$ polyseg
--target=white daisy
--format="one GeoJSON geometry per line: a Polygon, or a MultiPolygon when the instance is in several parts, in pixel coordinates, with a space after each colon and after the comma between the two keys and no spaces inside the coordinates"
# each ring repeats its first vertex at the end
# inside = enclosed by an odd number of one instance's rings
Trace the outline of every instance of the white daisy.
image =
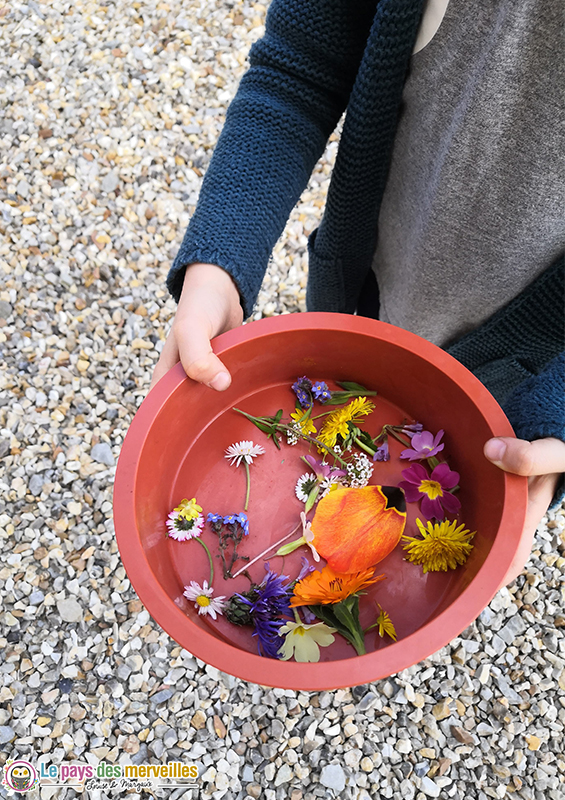
{"type": "Polygon", "coordinates": [[[313,473],[304,473],[298,480],[296,484],[295,491],[296,496],[301,502],[306,503],[308,500],[309,494],[316,485],[317,481],[316,475],[313,473]]]}
{"type": "Polygon", "coordinates": [[[204,517],[200,514],[196,517],[188,518],[181,512],[174,510],[168,516],[166,523],[168,529],[168,536],[178,541],[187,541],[194,538],[198,538],[201,534],[204,523],[204,517]]]}
{"type": "Polygon", "coordinates": [[[220,596],[213,599],[213,588],[209,586],[206,579],[201,587],[196,581],[191,581],[189,586],[185,586],[183,594],[189,600],[194,602],[195,607],[200,615],[209,615],[215,620],[218,614],[222,614],[227,604],[225,596],[220,596]]]}
{"type": "Polygon", "coordinates": [[[328,477],[323,480],[320,484],[320,499],[326,496],[331,490],[332,486],[337,485],[343,485],[344,481],[344,477],[330,474],[328,477]]]}
{"type": "Polygon", "coordinates": [[[243,459],[248,464],[252,464],[254,458],[265,453],[264,449],[259,445],[255,445],[252,441],[241,441],[241,442],[230,445],[226,452],[225,457],[231,460],[231,464],[234,465],[239,466],[243,459]]]}

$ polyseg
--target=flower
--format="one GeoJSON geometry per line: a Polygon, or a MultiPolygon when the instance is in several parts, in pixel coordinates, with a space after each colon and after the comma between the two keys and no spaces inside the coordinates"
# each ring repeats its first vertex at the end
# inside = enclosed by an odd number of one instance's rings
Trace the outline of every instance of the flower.
{"type": "Polygon", "coordinates": [[[439,452],[444,449],[444,444],[440,442],[445,431],[440,430],[434,438],[433,434],[428,431],[414,433],[411,439],[411,448],[403,450],[400,455],[400,458],[408,459],[412,461],[420,459],[430,458],[439,452]]]}
{"type": "Polygon", "coordinates": [[[296,381],[292,386],[292,388],[296,395],[300,404],[304,408],[309,408],[312,404],[312,398],[311,393],[312,387],[312,383],[305,375],[296,381]]]}
{"type": "MultiPolygon", "coordinates": [[[[320,483],[331,476],[341,477],[346,475],[346,471],[332,466],[323,461],[316,460],[313,456],[308,455],[303,456],[303,460],[309,464],[314,471],[317,479],[320,483]]],[[[339,449],[336,446],[336,451],[339,449]]]]}
{"type": "Polygon", "coordinates": [[[295,607],[305,605],[322,605],[339,603],[343,600],[372,584],[384,579],[384,575],[374,577],[374,569],[370,568],[353,574],[337,574],[327,565],[320,571],[315,571],[306,576],[296,584],[293,596],[290,601],[290,606],[295,607]]]}
{"type": "Polygon", "coordinates": [[[354,453],[350,462],[347,466],[347,472],[349,481],[349,485],[353,488],[361,488],[367,486],[374,469],[373,465],[367,455],[363,453],[354,453]]]}
{"type": "Polygon", "coordinates": [[[293,420],[292,427],[303,434],[316,434],[317,431],[310,416],[305,414],[300,409],[290,414],[290,416],[293,420]]]}
{"type": "Polygon", "coordinates": [[[245,463],[252,464],[254,458],[265,453],[264,449],[259,445],[255,445],[252,441],[241,441],[230,446],[226,451],[225,457],[231,460],[231,464],[234,465],[239,466],[243,458],[245,463]]]}
{"type": "Polygon", "coordinates": [[[361,488],[338,487],[319,501],[312,523],[313,543],[318,552],[336,573],[355,573],[372,567],[387,556],[396,547],[405,528],[406,516],[403,491],[396,487],[372,485],[361,488]]]}
{"type": "Polygon", "coordinates": [[[169,514],[166,523],[168,530],[167,535],[171,538],[178,541],[187,541],[191,539],[200,537],[204,523],[204,517],[200,514],[195,517],[186,517],[178,507],[169,514]]]}
{"type": "Polygon", "coordinates": [[[280,660],[289,660],[293,655],[297,662],[318,662],[320,658],[320,646],[325,647],[331,645],[335,640],[333,634],[337,630],[323,623],[307,624],[300,622],[287,622],[278,631],[279,636],[285,636],[285,640],[278,652],[280,660]]]}
{"type": "Polygon", "coordinates": [[[319,402],[323,404],[327,403],[331,398],[331,393],[326,383],[322,381],[318,381],[312,385],[312,393],[319,402]]]}
{"type": "MultiPolygon", "coordinates": [[[[338,487],[344,484],[343,478],[338,475],[334,473],[330,475],[320,483],[320,499],[326,496],[330,492],[334,490],[338,487]]],[[[339,472],[343,472],[341,469],[339,472]]]]}
{"type": "MultiPolygon", "coordinates": [[[[276,552],[276,556],[284,556],[293,552],[301,546],[305,544],[310,548],[313,557],[316,562],[320,562],[320,556],[313,544],[314,535],[311,529],[311,523],[307,520],[305,511],[300,514],[303,530],[303,535],[298,539],[281,546],[276,552]]],[[[299,581],[303,576],[302,571],[298,579],[299,581]]]]}
{"type": "Polygon", "coordinates": [[[426,527],[417,517],[416,522],[419,529],[422,539],[405,536],[401,538],[407,543],[402,546],[407,552],[407,557],[410,562],[423,565],[423,573],[434,571],[447,571],[447,569],[454,569],[460,564],[464,564],[473,546],[470,542],[476,532],[471,533],[463,524],[457,526],[457,521],[445,521],[434,524],[428,520],[426,527]]]}
{"type": "Polygon", "coordinates": [[[241,594],[236,595],[243,603],[249,606],[249,612],[255,628],[253,635],[257,637],[258,649],[260,655],[277,658],[279,646],[278,632],[283,623],[282,617],[290,617],[289,603],[290,599],[288,580],[288,576],[280,575],[271,571],[267,563],[265,567],[268,574],[260,585],[252,587],[253,600],[241,594]]]}
{"type": "Polygon", "coordinates": [[[185,498],[181,502],[174,510],[175,512],[187,519],[195,519],[202,513],[202,507],[196,503],[196,499],[192,498],[190,501],[185,498]]]}
{"type": "Polygon", "coordinates": [[[421,510],[426,519],[430,519],[434,517],[439,520],[443,519],[445,515],[443,508],[449,513],[457,513],[461,505],[459,499],[448,491],[456,486],[459,480],[459,473],[451,470],[446,463],[442,463],[435,467],[430,476],[425,467],[420,464],[415,464],[401,473],[405,479],[397,485],[404,490],[407,502],[415,502],[421,499],[421,510]]]}
{"type": "Polygon", "coordinates": [[[289,424],[292,429],[293,427],[293,431],[289,430],[286,431],[287,441],[287,445],[293,446],[297,444],[300,438],[301,428],[297,423],[293,422],[289,424]]]}
{"type": "Polygon", "coordinates": [[[215,620],[218,614],[222,614],[226,606],[226,601],[225,596],[220,596],[213,599],[213,588],[209,586],[206,579],[201,587],[196,581],[191,581],[189,586],[185,586],[183,594],[189,600],[193,601],[200,615],[206,615],[210,616],[215,620]]]}
{"type": "Polygon", "coordinates": [[[373,457],[373,461],[381,462],[385,462],[390,460],[390,455],[388,441],[386,438],[383,443],[378,447],[373,457]]]}
{"type": "Polygon", "coordinates": [[[350,402],[347,406],[329,414],[317,438],[325,445],[332,447],[336,444],[338,435],[343,439],[347,438],[349,431],[348,422],[358,422],[361,417],[365,416],[371,413],[375,407],[373,403],[368,401],[366,397],[357,397],[350,402]]]}
{"type": "Polygon", "coordinates": [[[306,503],[311,492],[315,487],[317,483],[316,475],[312,473],[304,473],[298,480],[295,489],[296,496],[301,502],[306,503]]]}
{"type": "Polygon", "coordinates": [[[383,610],[379,603],[378,605],[380,612],[375,624],[378,628],[379,635],[382,637],[386,634],[395,641],[397,640],[397,636],[395,628],[387,612],[383,610]]]}
{"type": "Polygon", "coordinates": [[[410,424],[404,425],[401,429],[401,433],[403,433],[411,438],[415,433],[420,433],[423,429],[423,424],[416,422],[410,424]]]}

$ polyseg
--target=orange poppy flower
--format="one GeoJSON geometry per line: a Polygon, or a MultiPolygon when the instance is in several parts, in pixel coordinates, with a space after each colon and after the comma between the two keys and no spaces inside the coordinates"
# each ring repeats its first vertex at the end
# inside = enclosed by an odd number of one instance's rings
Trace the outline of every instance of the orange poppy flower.
{"type": "Polygon", "coordinates": [[[309,574],[296,584],[290,603],[291,607],[307,605],[324,605],[338,603],[368,586],[384,579],[384,575],[374,576],[372,568],[353,574],[337,574],[327,565],[320,571],[315,571],[309,574]]]}
{"type": "Polygon", "coordinates": [[[356,573],[373,566],[386,557],[397,545],[404,531],[406,519],[404,493],[397,487],[371,485],[361,488],[347,488],[339,487],[320,500],[311,526],[314,535],[312,543],[318,552],[337,573],[356,573]]]}

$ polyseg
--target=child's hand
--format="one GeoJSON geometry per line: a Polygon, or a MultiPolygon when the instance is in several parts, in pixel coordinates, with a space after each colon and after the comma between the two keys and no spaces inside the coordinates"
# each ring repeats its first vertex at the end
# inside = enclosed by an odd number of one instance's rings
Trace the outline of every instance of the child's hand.
{"type": "Polygon", "coordinates": [[[154,371],[150,389],[154,386],[163,375],[180,360],[188,376],[219,391],[227,389],[232,381],[228,370],[213,352],[210,343],[212,338],[241,324],[244,318],[237,287],[228,273],[220,267],[209,264],[195,263],[186,268],[182,292],[174,322],[154,371]]]}
{"type": "Polygon", "coordinates": [[[487,440],[484,449],[484,454],[490,461],[503,470],[528,477],[528,505],[525,522],[517,552],[505,579],[505,583],[510,584],[521,572],[530,555],[535,532],[550,504],[562,473],[565,472],[565,443],[555,438],[546,438],[531,442],[506,437],[487,440]]]}

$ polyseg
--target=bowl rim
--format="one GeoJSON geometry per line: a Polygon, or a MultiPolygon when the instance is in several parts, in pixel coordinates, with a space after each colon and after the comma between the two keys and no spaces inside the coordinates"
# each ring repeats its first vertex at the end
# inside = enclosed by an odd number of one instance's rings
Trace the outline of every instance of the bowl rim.
{"type": "MultiPolygon", "coordinates": [[[[239,678],[256,684],[296,690],[329,690],[372,682],[399,672],[423,660],[446,645],[472,623],[502,586],[515,554],[526,514],[527,498],[527,478],[504,472],[505,491],[500,527],[488,557],[471,582],[445,610],[408,636],[374,652],[341,660],[304,664],[265,658],[237,647],[195,625],[187,632],[187,616],[156,581],[140,541],[135,523],[135,486],[138,463],[153,421],[174,391],[188,378],[179,362],[151,390],[136,413],[123,443],[117,467],[114,488],[114,519],[117,543],[124,566],[135,591],[151,615],[176,642],[202,661],[239,678]]],[[[366,335],[392,342],[397,346],[411,351],[449,375],[479,408],[493,436],[514,436],[513,429],[498,403],[482,383],[464,366],[444,350],[412,333],[380,321],[352,315],[329,312],[305,312],[297,314],[282,315],[251,322],[216,337],[212,342],[214,353],[225,354],[249,340],[297,330],[336,330],[366,335]]]]}

